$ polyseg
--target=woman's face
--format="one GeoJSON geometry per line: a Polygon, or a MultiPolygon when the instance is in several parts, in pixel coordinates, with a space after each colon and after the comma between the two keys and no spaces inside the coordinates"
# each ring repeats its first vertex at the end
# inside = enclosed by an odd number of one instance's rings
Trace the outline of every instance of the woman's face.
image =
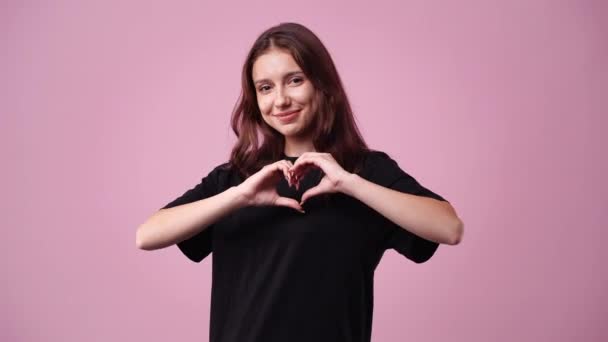
{"type": "Polygon", "coordinates": [[[256,91],[257,101],[259,109],[265,122],[286,137],[305,138],[314,114],[313,101],[315,90],[313,85],[302,71],[289,52],[284,50],[272,49],[257,58],[253,65],[252,72],[252,77],[256,91]],[[290,115],[284,115],[295,111],[297,113],[290,115]]]}

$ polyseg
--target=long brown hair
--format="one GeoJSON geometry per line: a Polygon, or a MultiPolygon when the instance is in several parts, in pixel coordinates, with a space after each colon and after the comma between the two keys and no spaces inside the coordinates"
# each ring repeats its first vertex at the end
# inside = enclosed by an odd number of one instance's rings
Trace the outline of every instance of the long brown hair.
{"type": "Polygon", "coordinates": [[[256,172],[266,164],[279,160],[283,154],[285,142],[284,136],[266,123],[263,119],[257,103],[255,88],[252,78],[252,70],[255,60],[261,55],[274,48],[288,51],[313,85],[315,89],[313,100],[314,117],[310,129],[316,151],[330,153],[345,170],[355,173],[360,170],[364,154],[369,149],[364,141],[356,124],[352,110],[337,70],[329,53],[318,37],[310,30],[301,24],[288,22],[279,24],[266,30],[257,38],[249,52],[242,69],[242,91],[232,114],[231,125],[238,139],[233,148],[230,157],[230,163],[245,178],[256,172]]]}

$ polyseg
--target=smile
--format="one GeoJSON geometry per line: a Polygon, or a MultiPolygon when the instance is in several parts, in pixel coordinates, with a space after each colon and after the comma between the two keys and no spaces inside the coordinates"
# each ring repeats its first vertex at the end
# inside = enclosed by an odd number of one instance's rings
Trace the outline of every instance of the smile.
{"type": "Polygon", "coordinates": [[[282,117],[293,114],[294,113],[299,111],[301,110],[296,110],[294,111],[286,112],[277,114],[273,114],[275,115],[273,116],[282,117]]]}
{"type": "Polygon", "coordinates": [[[299,114],[301,110],[296,110],[296,111],[285,113],[287,114],[275,115],[274,116],[278,118],[281,123],[287,123],[293,121],[299,114]]]}

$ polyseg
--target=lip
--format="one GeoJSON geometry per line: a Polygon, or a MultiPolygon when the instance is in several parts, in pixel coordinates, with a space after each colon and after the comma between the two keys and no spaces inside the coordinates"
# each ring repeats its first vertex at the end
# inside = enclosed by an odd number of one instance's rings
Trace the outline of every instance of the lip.
{"type": "Polygon", "coordinates": [[[300,109],[297,110],[286,112],[275,114],[273,115],[279,117],[283,117],[300,111],[300,109]]]}
{"type": "Polygon", "coordinates": [[[302,109],[293,111],[289,112],[286,112],[275,115],[282,124],[285,124],[290,122],[296,119],[298,116],[301,110],[302,109]]]}

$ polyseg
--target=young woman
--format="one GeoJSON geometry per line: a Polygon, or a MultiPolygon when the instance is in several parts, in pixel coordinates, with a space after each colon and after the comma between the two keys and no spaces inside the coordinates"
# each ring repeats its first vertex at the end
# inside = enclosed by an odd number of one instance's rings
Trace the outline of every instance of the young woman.
{"type": "Polygon", "coordinates": [[[371,336],[373,305],[373,274],[385,250],[391,248],[416,263],[425,262],[433,255],[440,243],[454,245],[462,239],[463,224],[452,207],[444,198],[421,185],[384,152],[369,149],[360,134],[339,76],[329,53],[315,34],[300,24],[284,23],[264,31],[253,45],[242,69],[242,94],[232,116],[232,127],[238,139],[227,162],[214,168],[197,185],[166,205],[138,228],[136,238],[139,249],[154,250],[175,244],[190,259],[198,263],[213,251],[210,335],[211,342],[278,341],[369,341],[371,336]]]}

